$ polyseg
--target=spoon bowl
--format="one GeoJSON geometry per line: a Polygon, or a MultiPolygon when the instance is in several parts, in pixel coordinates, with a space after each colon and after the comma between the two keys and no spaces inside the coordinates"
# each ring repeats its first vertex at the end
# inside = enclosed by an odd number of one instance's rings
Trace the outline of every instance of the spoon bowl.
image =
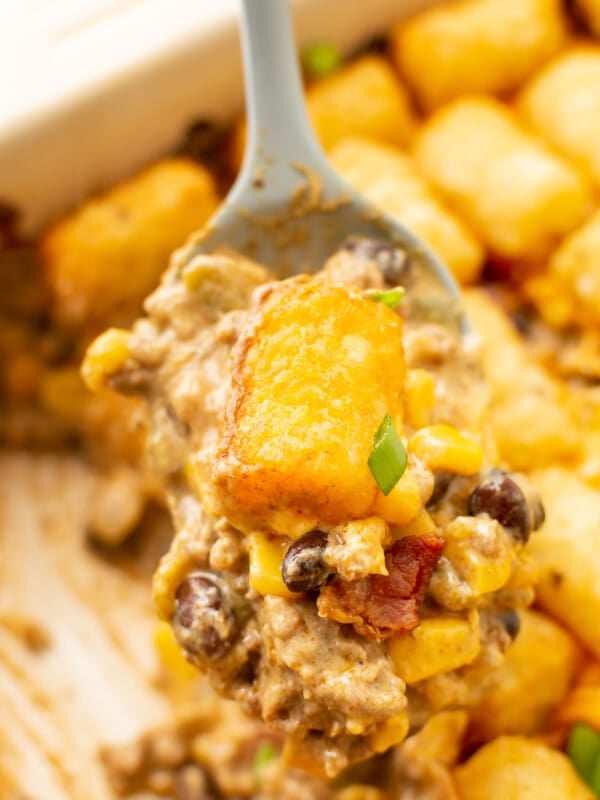
{"type": "Polygon", "coordinates": [[[457,285],[446,267],[427,245],[395,219],[377,209],[343,180],[331,166],[316,139],[306,112],[289,8],[286,0],[242,0],[242,47],[244,67],[248,131],[242,167],[235,183],[220,209],[201,232],[189,242],[181,255],[181,264],[189,263],[196,255],[227,249],[236,251],[268,267],[280,277],[315,272],[351,237],[379,240],[403,251],[427,301],[419,302],[422,316],[439,319],[464,331],[468,329],[457,285]]]}

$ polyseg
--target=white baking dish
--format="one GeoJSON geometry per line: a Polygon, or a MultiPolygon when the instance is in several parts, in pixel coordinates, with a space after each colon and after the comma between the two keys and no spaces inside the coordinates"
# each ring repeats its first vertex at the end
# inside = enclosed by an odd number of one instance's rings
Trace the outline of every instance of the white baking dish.
{"type": "MultiPolygon", "coordinates": [[[[11,44],[4,27],[5,55],[26,45],[17,35],[33,37],[15,79],[0,87],[0,198],[21,208],[26,229],[33,230],[95,190],[106,186],[173,147],[193,120],[227,118],[242,107],[241,63],[236,19],[238,11],[238,0],[88,0],[75,4],[62,0],[63,16],[43,29],[40,23],[33,31],[18,29],[11,44]]],[[[317,41],[334,42],[347,52],[430,0],[331,0],[296,0],[294,7],[295,27],[299,44],[317,41]]]]}

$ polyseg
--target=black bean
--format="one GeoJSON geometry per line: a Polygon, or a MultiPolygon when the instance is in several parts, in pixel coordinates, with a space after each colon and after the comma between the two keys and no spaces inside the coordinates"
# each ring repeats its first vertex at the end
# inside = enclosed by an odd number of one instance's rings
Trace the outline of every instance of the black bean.
{"type": "Polygon", "coordinates": [[[327,543],[327,533],[317,529],[305,534],[290,545],[284,557],[281,570],[283,580],[288,589],[295,592],[304,592],[317,589],[326,583],[331,573],[330,569],[325,562],[324,556],[327,543]]]}
{"type": "Polygon", "coordinates": [[[510,317],[513,324],[517,331],[524,337],[529,337],[532,332],[535,319],[532,309],[525,307],[521,307],[511,312],[510,317]]]}
{"type": "Polygon", "coordinates": [[[177,151],[177,152],[195,160],[211,168],[212,173],[216,175],[220,187],[224,189],[229,188],[232,178],[230,160],[230,137],[225,126],[205,120],[198,120],[191,125],[177,151]]]}
{"type": "Polygon", "coordinates": [[[384,56],[388,53],[389,47],[389,41],[387,37],[383,35],[376,35],[367,41],[365,45],[361,48],[361,52],[383,54],[384,56]]]}
{"type": "Polygon", "coordinates": [[[427,502],[427,507],[430,508],[442,500],[445,496],[449,488],[451,482],[456,476],[455,474],[447,472],[437,472],[434,476],[434,484],[432,493],[427,502]]]}
{"type": "Polygon", "coordinates": [[[0,200],[0,249],[10,245],[16,245],[19,241],[18,229],[19,213],[15,207],[0,200]]]}
{"type": "Polygon", "coordinates": [[[206,120],[198,120],[192,124],[186,133],[185,138],[180,149],[183,154],[199,162],[204,163],[214,162],[220,154],[219,151],[223,149],[225,135],[222,127],[206,120]]]}
{"type": "Polygon", "coordinates": [[[243,685],[251,685],[256,682],[259,674],[261,658],[259,653],[254,651],[247,651],[247,657],[235,677],[236,682],[243,685]]]}
{"type": "Polygon", "coordinates": [[[215,577],[207,573],[194,573],[182,581],[177,588],[175,598],[174,630],[182,646],[192,655],[207,659],[214,659],[223,656],[230,646],[237,632],[237,621],[226,595],[215,577]]]}
{"type": "Polygon", "coordinates": [[[0,228],[14,228],[16,224],[19,215],[17,209],[13,205],[0,200],[0,228]]]}
{"type": "Polygon", "coordinates": [[[504,472],[498,470],[494,470],[476,486],[469,497],[468,508],[469,514],[474,516],[485,513],[511,531],[514,536],[524,543],[528,540],[532,528],[531,519],[531,512],[525,496],[517,483],[504,472]]]}
{"type": "Polygon", "coordinates": [[[387,284],[391,286],[408,285],[411,269],[410,258],[407,252],[389,241],[356,237],[350,237],[344,245],[345,249],[354,253],[359,257],[369,260],[375,261],[387,284]]]}
{"type": "Polygon", "coordinates": [[[499,622],[513,641],[519,634],[521,623],[519,614],[513,610],[505,610],[499,614],[499,622]]]}

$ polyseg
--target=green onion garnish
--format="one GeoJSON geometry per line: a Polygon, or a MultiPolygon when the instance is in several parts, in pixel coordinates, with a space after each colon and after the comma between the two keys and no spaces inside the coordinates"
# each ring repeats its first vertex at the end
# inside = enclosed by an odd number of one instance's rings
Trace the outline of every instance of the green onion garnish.
{"type": "Polygon", "coordinates": [[[373,449],[368,459],[368,466],[380,490],[386,496],[390,493],[405,471],[407,464],[407,454],[404,446],[389,414],[386,414],[374,437],[373,449]]]}
{"type": "Polygon", "coordinates": [[[276,758],[279,754],[278,749],[270,742],[263,742],[256,751],[253,763],[253,772],[254,776],[258,781],[266,765],[276,758]]]}
{"type": "Polygon", "coordinates": [[[591,773],[587,781],[588,784],[593,791],[597,797],[600,797],[600,752],[597,754],[592,767],[591,773]]]}
{"type": "Polygon", "coordinates": [[[600,734],[588,725],[579,723],[573,726],[570,732],[567,745],[567,753],[576,770],[583,780],[600,796],[600,734]]]}
{"type": "Polygon", "coordinates": [[[305,71],[309,77],[319,78],[330,74],[336,70],[342,63],[342,57],[340,52],[337,47],[331,44],[321,43],[316,43],[305,48],[302,53],[301,60],[305,71]]]}
{"type": "Polygon", "coordinates": [[[382,303],[393,309],[394,309],[399,305],[403,298],[406,290],[402,287],[397,287],[392,289],[384,291],[372,293],[370,296],[373,301],[382,303]]]}

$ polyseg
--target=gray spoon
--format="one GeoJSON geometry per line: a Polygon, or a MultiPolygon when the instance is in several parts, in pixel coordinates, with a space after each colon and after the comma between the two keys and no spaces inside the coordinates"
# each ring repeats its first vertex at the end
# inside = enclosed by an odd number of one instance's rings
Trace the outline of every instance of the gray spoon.
{"type": "Polygon", "coordinates": [[[425,288],[418,303],[418,316],[445,322],[464,331],[467,327],[457,286],[446,267],[427,245],[392,217],[377,210],[352,188],[333,170],[315,137],[306,112],[289,8],[288,0],[242,0],[242,43],[247,114],[247,140],[242,167],[235,183],[221,207],[203,231],[188,244],[180,262],[186,263],[199,253],[209,253],[222,248],[234,249],[268,267],[281,277],[302,272],[314,272],[351,236],[382,240],[400,248],[410,261],[411,271],[421,274],[420,286],[425,288]]]}

